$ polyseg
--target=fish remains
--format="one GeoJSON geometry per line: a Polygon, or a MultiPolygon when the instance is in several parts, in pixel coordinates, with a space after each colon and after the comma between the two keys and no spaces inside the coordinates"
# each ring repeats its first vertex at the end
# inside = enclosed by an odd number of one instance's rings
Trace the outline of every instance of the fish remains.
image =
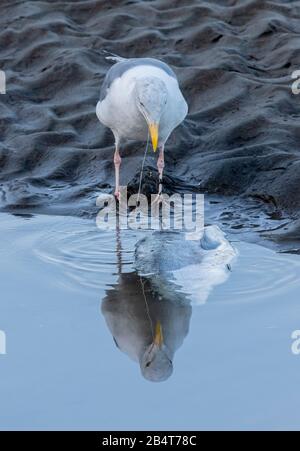
{"type": "Polygon", "coordinates": [[[108,437],[103,438],[102,442],[102,446],[124,446],[132,448],[134,447],[137,439],[135,438],[113,437],[112,435],[108,435],[110,436],[108,437]]]}

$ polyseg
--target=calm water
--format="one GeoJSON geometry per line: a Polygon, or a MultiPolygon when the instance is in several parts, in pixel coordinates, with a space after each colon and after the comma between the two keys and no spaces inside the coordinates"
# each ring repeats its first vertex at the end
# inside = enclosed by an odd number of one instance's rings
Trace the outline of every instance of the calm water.
{"type": "Polygon", "coordinates": [[[117,348],[106,322],[106,307],[109,302],[137,302],[140,293],[129,291],[139,284],[132,267],[134,246],[143,232],[123,232],[117,237],[113,232],[100,232],[92,222],[73,218],[39,216],[26,218],[1,214],[0,219],[0,284],[1,288],[0,329],[6,332],[7,355],[0,355],[0,429],[170,429],[261,429],[265,428],[300,429],[300,393],[298,388],[300,357],[291,353],[291,332],[300,328],[300,259],[298,255],[281,254],[254,244],[235,242],[239,255],[226,282],[215,287],[204,306],[185,307],[183,342],[175,354],[173,375],[166,382],[155,384],[142,378],[138,364],[117,348]]]}

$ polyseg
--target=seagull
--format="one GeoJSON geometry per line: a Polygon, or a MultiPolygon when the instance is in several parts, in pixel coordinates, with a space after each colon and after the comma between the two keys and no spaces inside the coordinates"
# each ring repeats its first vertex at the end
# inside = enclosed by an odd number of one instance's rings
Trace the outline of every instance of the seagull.
{"type": "Polygon", "coordinates": [[[232,246],[221,229],[216,225],[204,226],[202,238],[198,240],[185,240],[185,234],[179,231],[156,231],[140,240],[136,245],[135,252],[135,268],[139,276],[146,279],[150,284],[153,290],[163,299],[169,298],[178,303],[189,303],[193,305],[204,305],[215,287],[226,282],[230,275],[230,269],[238,255],[238,250],[232,246]]]}
{"type": "Polygon", "coordinates": [[[166,63],[154,58],[137,58],[127,59],[119,57],[105,57],[116,62],[108,71],[102,86],[99,100],[96,107],[96,113],[100,122],[112,130],[115,140],[114,164],[115,168],[115,197],[120,200],[120,167],[121,163],[120,146],[123,141],[128,139],[146,141],[150,135],[154,152],[159,149],[157,164],[159,176],[159,187],[158,194],[160,198],[162,191],[162,181],[164,165],[164,149],[166,141],[172,132],[186,117],[188,110],[187,104],[181,92],[176,75],[166,63]]]}

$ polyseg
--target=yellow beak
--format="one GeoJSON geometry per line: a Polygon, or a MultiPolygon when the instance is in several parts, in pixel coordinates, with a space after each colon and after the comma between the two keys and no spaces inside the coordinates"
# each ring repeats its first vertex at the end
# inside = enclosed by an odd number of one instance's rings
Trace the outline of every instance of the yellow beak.
{"type": "Polygon", "coordinates": [[[154,340],[154,344],[160,347],[161,347],[163,343],[163,339],[162,328],[161,323],[158,321],[157,320],[156,327],[154,340]]]}
{"type": "Polygon", "coordinates": [[[158,143],[158,124],[156,123],[150,123],[149,126],[150,138],[151,136],[152,144],[154,152],[156,151],[158,143]]]}

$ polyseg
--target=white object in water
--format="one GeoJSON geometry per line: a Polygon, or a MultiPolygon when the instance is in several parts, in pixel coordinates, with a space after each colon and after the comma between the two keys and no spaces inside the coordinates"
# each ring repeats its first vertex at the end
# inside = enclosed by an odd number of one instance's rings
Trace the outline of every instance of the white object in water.
{"type": "Polygon", "coordinates": [[[185,241],[183,234],[174,232],[157,232],[139,242],[136,247],[135,260],[135,267],[140,275],[151,280],[152,287],[164,298],[172,299],[176,302],[187,302],[195,304],[201,304],[205,303],[213,287],[225,282],[230,272],[230,266],[237,254],[237,253],[218,226],[214,225],[205,227],[201,241],[185,241]]]}

